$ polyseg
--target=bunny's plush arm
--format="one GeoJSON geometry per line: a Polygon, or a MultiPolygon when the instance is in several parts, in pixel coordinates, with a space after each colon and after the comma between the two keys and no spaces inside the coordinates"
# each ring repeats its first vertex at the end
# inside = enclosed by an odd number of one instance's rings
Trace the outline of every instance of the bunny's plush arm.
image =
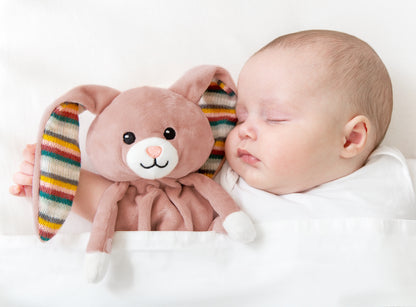
{"type": "Polygon", "coordinates": [[[99,202],[101,197],[104,193],[114,182],[108,180],[101,176],[81,168],[79,181],[79,185],[77,191],[75,195],[73,206],[73,212],[88,220],[92,222],[96,213],[99,202]]]}
{"type": "Polygon", "coordinates": [[[232,239],[246,243],[253,241],[257,235],[253,224],[249,217],[243,212],[229,195],[218,183],[199,173],[193,173],[178,180],[183,184],[189,186],[193,186],[211,205],[218,214],[223,227],[232,239]]]}
{"type": "Polygon", "coordinates": [[[107,188],[104,192],[100,194],[100,198],[93,222],[93,225],[87,249],[87,253],[85,261],[85,271],[88,282],[99,282],[105,275],[109,262],[109,253],[111,252],[113,235],[115,231],[118,209],[117,203],[124,196],[129,185],[126,181],[121,183],[114,183],[107,187],[107,188]]]}

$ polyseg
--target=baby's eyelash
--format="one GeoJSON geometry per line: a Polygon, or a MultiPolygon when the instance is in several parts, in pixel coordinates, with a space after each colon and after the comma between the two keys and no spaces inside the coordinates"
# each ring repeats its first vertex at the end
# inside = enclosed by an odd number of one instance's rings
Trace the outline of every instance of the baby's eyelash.
{"type": "Polygon", "coordinates": [[[287,119],[267,119],[266,121],[269,123],[273,124],[277,124],[286,122],[289,120],[287,119]]]}

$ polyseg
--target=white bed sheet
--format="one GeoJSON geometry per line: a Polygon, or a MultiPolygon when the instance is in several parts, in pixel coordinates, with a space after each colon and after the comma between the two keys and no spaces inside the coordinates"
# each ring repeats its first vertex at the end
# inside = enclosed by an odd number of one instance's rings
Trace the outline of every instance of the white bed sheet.
{"type": "Polygon", "coordinates": [[[115,238],[109,273],[99,285],[87,284],[84,279],[82,268],[88,234],[75,235],[71,234],[59,235],[46,247],[33,236],[0,236],[0,301],[3,306],[219,306],[413,306],[416,300],[416,221],[402,220],[388,221],[364,219],[343,220],[282,221],[275,224],[259,224],[260,240],[248,245],[233,242],[223,235],[207,232],[202,233],[182,232],[117,232],[115,238]]]}

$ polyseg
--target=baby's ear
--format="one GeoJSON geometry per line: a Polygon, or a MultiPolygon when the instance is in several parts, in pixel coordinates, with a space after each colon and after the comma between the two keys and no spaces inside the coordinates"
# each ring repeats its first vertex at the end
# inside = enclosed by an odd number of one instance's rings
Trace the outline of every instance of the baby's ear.
{"type": "Polygon", "coordinates": [[[344,126],[343,137],[343,147],[341,151],[341,157],[346,158],[352,158],[358,155],[367,149],[369,141],[369,134],[373,128],[369,120],[366,116],[362,115],[358,115],[353,118],[344,126]]]}

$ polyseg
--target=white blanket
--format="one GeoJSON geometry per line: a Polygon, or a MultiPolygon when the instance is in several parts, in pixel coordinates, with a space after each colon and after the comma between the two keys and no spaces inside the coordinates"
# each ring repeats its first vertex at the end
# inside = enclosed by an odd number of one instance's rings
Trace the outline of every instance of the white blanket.
{"type": "Polygon", "coordinates": [[[213,0],[209,1],[169,0],[148,1],[126,0],[18,1],[0,0],[0,99],[1,103],[0,138],[0,300],[0,306],[353,306],[416,306],[416,221],[400,219],[322,219],[282,221],[270,224],[258,223],[259,240],[250,245],[241,245],[215,233],[156,233],[134,232],[116,234],[109,273],[100,285],[86,285],[82,269],[90,224],[72,214],[59,235],[46,245],[39,242],[33,234],[32,212],[26,200],[10,196],[7,191],[13,173],[17,170],[24,145],[34,141],[39,120],[43,111],[54,99],[76,85],[90,83],[108,85],[122,90],[141,85],[168,86],[190,67],[202,64],[218,64],[229,70],[235,78],[247,58],[260,47],[278,35],[306,29],[323,28],[349,32],[369,42],[385,62],[393,82],[395,103],[392,121],[385,143],[401,149],[412,168],[413,185],[416,177],[416,93],[415,89],[416,71],[416,3],[412,0],[362,0],[337,1],[329,0],[269,1],[213,0]]]}
{"type": "Polygon", "coordinates": [[[386,220],[346,219],[340,220],[283,221],[273,224],[257,224],[261,239],[250,245],[236,243],[221,235],[210,232],[201,233],[183,232],[120,232],[116,234],[109,273],[101,284],[95,285],[87,284],[82,273],[82,266],[88,234],[74,235],[59,235],[46,247],[33,236],[0,236],[0,301],[3,306],[207,306],[414,306],[416,299],[416,221],[402,220],[386,220]]]}

